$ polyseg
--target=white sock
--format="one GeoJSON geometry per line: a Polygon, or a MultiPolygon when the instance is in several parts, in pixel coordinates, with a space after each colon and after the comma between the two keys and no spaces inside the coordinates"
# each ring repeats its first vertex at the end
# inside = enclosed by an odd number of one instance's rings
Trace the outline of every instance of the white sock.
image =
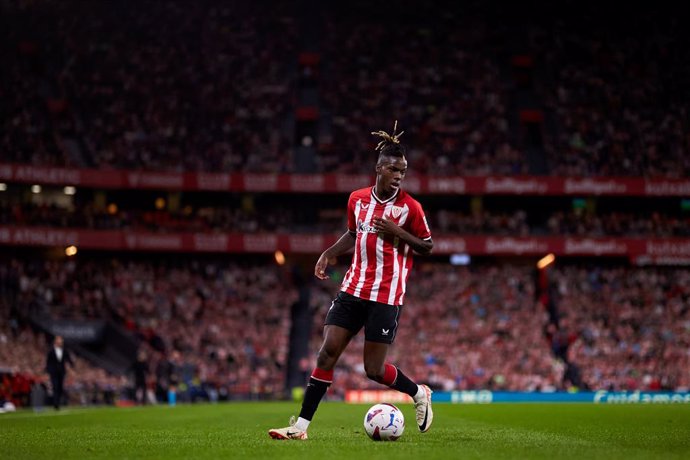
{"type": "Polygon", "coordinates": [[[418,390],[416,394],[413,399],[416,402],[420,401],[420,400],[426,396],[426,393],[424,389],[421,385],[418,385],[418,390]]]}
{"type": "Polygon", "coordinates": [[[310,421],[305,419],[301,417],[300,416],[294,426],[298,429],[303,431],[307,431],[310,421]]]}

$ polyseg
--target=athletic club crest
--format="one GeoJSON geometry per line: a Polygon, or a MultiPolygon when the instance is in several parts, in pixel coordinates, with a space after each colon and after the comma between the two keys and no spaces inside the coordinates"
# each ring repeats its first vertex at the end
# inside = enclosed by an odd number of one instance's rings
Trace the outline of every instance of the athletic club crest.
{"type": "Polygon", "coordinates": [[[393,218],[398,219],[401,215],[403,211],[403,207],[397,206],[393,206],[391,210],[391,214],[393,218]]]}

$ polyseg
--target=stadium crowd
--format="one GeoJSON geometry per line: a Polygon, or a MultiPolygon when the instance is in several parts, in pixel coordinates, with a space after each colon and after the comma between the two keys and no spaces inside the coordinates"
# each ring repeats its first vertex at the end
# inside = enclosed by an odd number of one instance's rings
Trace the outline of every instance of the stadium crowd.
{"type": "Polygon", "coordinates": [[[2,73],[8,101],[0,112],[1,133],[0,144],[4,161],[64,166],[164,170],[279,171],[289,162],[292,133],[285,128],[288,115],[292,115],[295,33],[294,19],[288,14],[290,2],[274,5],[241,2],[147,3],[136,10],[120,4],[46,1],[33,6],[30,2],[2,5],[8,19],[2,41],[13,48],[3,63],[9,70],[2,73]]]}
{"type": "Polygon", "coordinates": [[[459,9],[446,9],[440,18],[436,2],[415,5],[414,9],[402,7],[393,10],[365,2],[352,2],[345,7],[335,10],[326,23],[322,48],[324,67],[319,88],[324,107],[332,116],[332,130],[320,146],[320,155],[326,171],[368,172],[370,163],[365,155],[372,150],[372,127],[391,129],[391,117],[398,119],[405,143],[410,146],[409,159],[415,173],[445,174],[508,175],[527,173],[527,166],[523,155],[510,140],[505,86],[496,61],[496,48],[504,45],[505,30],[496,24],[488,24],[481,9],[472,4],[459,9]],[[395,27],[380,27],[381,16],[395,22],[395,27]],[[366,96],[353,98],[353,92],[366,96]]]}
{"type": "Polygon", "coordinates": [[[548,111],[554,116],[555,128],[551,133],[548,151],[551,174],[570,176],[640,176],[687,177],[690,173],[690,159],[686,153],[690,145],[688,133],[690,96],[686,83],[690,77],[690,57],[687,46],[688,32],[678,17],[663,9],[640,8],[622,11],[618,8],[591,4],[570,3],[573,14],[563,14],[555,21],[546,17],[541,22],[537,20],[529,32],[532,53],[541,62],[545,71],[539,90],[548,111]]]}
{"type": "MultiPolygon", "coordinates": [[[[546,312],[535,300],[529,268],[515,266],[475,268],[451,267],[444,264],[423,263],[418,265],[412,275],[401,316],[399,329],[388,359],[413,378],[426,382],[434,389],[449,391],[482,389],[532,391],[553,391],[563,387],[563,366],[552,354],[540,327],[546,320],[546,312]]],[[[363,337],[358,337],[345,352],[336,370],[332,392],[340,394],[347,389],[376,389],[381,387],[366,378],[362,362],[363,337]]],[[[324,317],[334,290],[331,286],[314,299],[320,310],[314,317],[314,347],[319,342],[324,317]]]]}
{"type": "MultiPolygon", "coordinates": [[[[24,274],[25,264],[16,260],[4,260],[0,267],[0,400],[10,401],[20,406],[33,405],[38,408],[49,401],[45,398],[50,392],[49,378],[46,373],[46,355],[51,343],[49,338],[28,321],[28,314],[36,299],[37,295],[27,295],[27,291],[34,290],[45,293],[40,286],[31,285],[31,279],[24,274]]],[[[85,405],[102,404],[113,404],[118,397],[126,396],[128,377],[108,374],[105,370],[73,355],[74,367],[69,369],[67,373],[66,385],[69,390],[68,395],[72,403],[85,405]]]]}
{"type": "MultiPolygon", "coordinates": [[[[521,391],[550,391],[577,388],[595,390],[687,390],[689,379],[690,310],[688,284],[689,271],[684,269],[618,268],[590,268],[564,267],[552,269],[552,277],[558,288],[556,320],[551,318],[545,305],[535,298],[532,266],[508,265],[497,267],[450,267],[442,264],[422,263],[412,277],[401,319],[401,326],[389,359],[411,375],[428,381],[433,388],[446,390],[469,389],[497,389],[521,391]]],[[[350,388],[379,388],[365,377],[361,358],[363,342],[360,336],[344,354],[336,371],[334,390],[336,394],[350,388]]],[[[319,343],[322,322],[335,286],[330,286],[315,297],[313,348],[319,343]]]]}
{"type": "MultiPolygon", "coordinates": [[[[2,327],[0,331],[0,375],[0,400],[11,401],[19,406],[33,405],[38,408],[49,401],[46,396],[50,393],[50,381],[45,372],[46,354],[50,344],[45,335],[29,327],[2,327]]],[[[114,404],[117,399],[128,397],[129,378],[124,375],[113,375],[81,358],[73,356],[74,366],[67,371],[66,386],[71,403],[81,405],[114,404]]]]}
{"type": "MultiPolygon", "coordinates": [[[[690,344],[689,271],[682,269],[556,267],[550,276],[557,287],[556,315],[550,315],[536,297],[532,266],[518,265],[455,267],[433,262],[419,262],[408,293],[396,342],[389,358],[415,377],[443,390],[478,389],[551,391],[571,388],[621,390],[687,389],[690,377],[690,344]],[[567,371],[570,365],[577,369],[577,378],[567,371]]],[[[179,390],[178,400],[279,397],[283,394],[288,349],[289,311],[297,293],[283,269],[267,263],[243,264],[184,258],[174,261],[154,262],[138,258],[96,258],[47,261],[16,259],[3,266],[3,316],[9,325],[0,333],[0,366],[33,376],[41,376],[46,339],[28,325],[32,312],[64,318],[112,318],[138,336],[149,358],[151,397],[163,402],[171,385],[179,390]],[[8,301],[11,290],[16,308],[10,309],[8,301]]],[[[112,376],[80,360],[67,385],[79,402],[89,402],[94,388],[124,397],[132,392],[130,376],[112,376]]],[[[377,388],[376,384],[367,380],[361,363],[362,337],[357,338],[337,366],[332,396],[339,397],[348,388],[377,388]]],[[[312,290],[313,346],[319,342],[323,318],[345,267],[337,265],[330,282],[315,284],[312,290]]]]}
{"type": "Polygon", "coordinates": [[[449,210],[439,210],[430,218],[431,224],[436,231],[463,234],[480,234],[521,236],[538,235],[597,237],[610,236],[649,237],[669,237],[690,235],[690,216],[659,211],[645,212],[641,210],[637,212],[603,211],[596,212],[579,210],[563,211],[555,211],[546,215],[541,210],[535,216],[527,209],[518,209],[507,212],[501,212],[486,210],[471,212],[460,212],[449,210]]]}
{"type": "MultiPolygon", "coordinates": [[[[290,306],[296,296],[282,273],[276,268],[266,265],[251,266],[199,260],[176,263],[170,261],[154,262],[107,259],[80,262],[14,259],[3,272],[3,282],[15,308],[7,301],[2,313],[15,325],[15,334],[5,335],[5,353],[0,354],[0,365],[33,375],[40,375],[44,364],[39,359],[45,352],[39,344],[46,341],[30,327],[32,316],[76,319],[112,319],[138,336],[151,359],[149,363],[151,375],[155,377],[155,394],[165,400],[169,386],[186,388],[177,398],[182,401],[192,399],[194,390],[208,399],[237,396],[283,394],[290,306]],[[19,355],[14,353],[14,345],[26,347],[29,352],[19,355]]],[[[97,375],[74,371],[79,377],[67,381],[67,389],[80,389],[80,385],[111,383],[97,375]]]]}
{"type": "Polygon", "coordinates": [[[576,363],[582,373],[582,379],[589,388],[617,390],[647,390],[674,389],[678,391],[690,391],[690,272],[686,269],[670,270],[666,269],[582,268],[569,267],[556,270],[553,277],[557,288],[556,294],[560,326],[568,337],[567,360],[576,363]]]}
{"type": "MultiPolygon", "coordinates": [[[[0,224],[14,225],[42,226],[110,230],[127,230],[150,231],[160,233],[191,232],[236,232],[251,233],[261,231],[300,231],[294,222],[293,212],[289,209],[277,207],[267,212],[258,212],[238,206],[183,206],[179,211],[133,208],[115,205],[102,207],[98,207],[91,203],[66,208],[55,205],[20,203],[10,203],[3,201],[0,204],[0,224]]],[[[325,222],[327,228],[336,230],[325,222]]],[[[342,224],[336,228],[343,229],[342,224]]]]}
{"type": "MultiPolygon", "coordinates": [[[[544,136],[549,174],[574,176],[609,175],[687,177],[690,167],[688,156],[688,78],[687,31],[669,14],[632,15],[629,21],[611,21],[596,8],[570,4],[577,14],[524,18],[521,22],[507,27],[502,6],[472,2],[453,8],[445,2],[426,2],[393,10],[361,2],[336,3],[318,9],[318,66],[305,68],[315,83],[318,124],[316,169],[320,171],[360,172],[371,163],[364,158],[373,146],[370,131],[385,128],[397,117],[411,151],[408,155],[416,173],[441,174],[511,175],[529,172],[518,123],[514,121],[517,88],[507,67],[518,43],[524,42],[534,62],[536,105],[545,108],[544,136]],[[397,26],[380,28],[381,16],[397,26]]],[[[299,8],[292,2],[270,5],[244,2],[148,3],[135,11],[118,4],[45,1],[3,4],[3,15],[9,18],[2,33],[7,71],[0,76],[7,101],[0,109],[0,146],[4,161],[45,165],[187,171],[293,172],[300,46],[299,8]]]]}
{"type": "MultiPolygon", "coordinates": [[[[251,233],[259,232],[310,233],[316,231],[325,233],[342,231],[346,226],[341,210],[331,209],[294,210],[280,203],[246,206],[234,203],[225,206],[208,204],[198,206],[184,205],[177,211],[148,209],[135,205],[113,205],[97,207],[92,201],[67,208],[55,205],[0,201],[0,225],[40,226],[111,230],[129,230],[162,233],[189,232],[228,232],[251,233]]],[[[429,223],[436,232],[475,235],[564,235],[593,237],[610,236],[653,237],[675,237],[690,236],[690,213],[674,213],[662,210],[616,211],[561,210],[550,212],[517,208],[508,212],[489,209],[462,211],[446,208],[430,212],[429,223]]]]}

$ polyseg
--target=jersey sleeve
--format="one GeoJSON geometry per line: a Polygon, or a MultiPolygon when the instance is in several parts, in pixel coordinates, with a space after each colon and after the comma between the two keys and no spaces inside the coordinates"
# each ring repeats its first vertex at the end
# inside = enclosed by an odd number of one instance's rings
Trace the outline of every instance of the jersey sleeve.
{"type": "Polygon", "coordinates": [[[412,234],[423,240],[431,240],[431,232],[429,227],[427,221],[425,214],[420,203],[415,201],[412,207],[412,214],[410,222],[410,229],[412,234]]]}

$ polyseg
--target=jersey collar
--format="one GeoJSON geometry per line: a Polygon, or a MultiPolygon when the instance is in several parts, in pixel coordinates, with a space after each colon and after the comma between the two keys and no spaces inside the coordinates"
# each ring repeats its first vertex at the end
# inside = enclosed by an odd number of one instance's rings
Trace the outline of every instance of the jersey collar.
{"type": "Polygon", "coordinates": [[[398,195],[400,191],[399,187],[394,194],[386,200],[382,200],[376,195],[375,190],[375,186],[372,186],[371,190],[371,194],[374,199],[379,203],[381,204],[385,204],[389,202],[394,201],[395,199],[398,195]]]}

